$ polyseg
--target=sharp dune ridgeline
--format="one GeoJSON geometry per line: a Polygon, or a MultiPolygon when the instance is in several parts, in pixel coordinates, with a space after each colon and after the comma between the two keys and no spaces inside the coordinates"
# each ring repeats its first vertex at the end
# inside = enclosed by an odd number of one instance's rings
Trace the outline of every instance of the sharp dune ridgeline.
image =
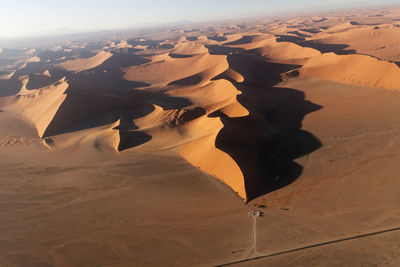
{"type": "MultiPolygon", "coordinates": [[[[338,236],[390,227],[400,222],[398,164],[400,157],[400,74],[398,49],[400,11],[394,10],[369,10],[359,13],[352,11],[277,19],[257,18],[235,22],[174,26],[131,33],[107,34],[88,40],[82,37],[21,48],[3,46],[0,50],[0,186],[1,197],[0,236],[0,246],[0,266],[29,266],[32,261],[42,266],[87,265],[129,266],[133,261],[139,265],[191,266],[201,264],[216,265],[248,258],[249,228],[247,213],[250,209],[265,209],[265,219],[257,218],[257,249],[265,255],[328,240],[337,240],[338,236]]],[[[348,245],[349,255],[338,247],[310,248],[310,255],[341,259],[340,263],[396,265],[396,258],[389,255],[399,255],[398,236],[366,239],[364,248],[348,245]],[[379,252],[371,252],[377,246],[390,248],[379,252]]],[[[294,260],[306,266],[313,265],[311,258],[300,256],[294,260]]],[[[265,259],[266,263],[287,264],[287,258],[265,259]]]]}

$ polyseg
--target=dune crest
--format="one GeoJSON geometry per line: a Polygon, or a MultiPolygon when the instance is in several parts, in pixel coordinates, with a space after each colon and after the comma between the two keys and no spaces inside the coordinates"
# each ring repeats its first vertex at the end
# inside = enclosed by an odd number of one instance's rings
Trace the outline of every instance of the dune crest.
{"type": "Polygon", "coordinates": [[[58,109],[65,99],[66,97],[65,92],[69,85],[64,78],[49,86],[40,89],[32,90],[27,90],[26,85],[28,82],[28,78],[26,77],[22,79],[22,87],[20,92],[16,96],[10,97],[9,96],[11,104],[3,108],[5,110],[19,115],[36,129],[39,137],[43,137],[44,133],[51,122],[58,109]]]}
{"type": "Polygon", "coordinates": [[[272,60],[289,60],[304,59],[311,58],[316,56],[321,55],[321,52],[312,48],[304,47],[298,45],[290,42],[276,42],[276,41],[267,46],[261,47],[256,50],[256,53],[262,56],[272,60]]]}
{"type": "Polygon", "coordinates": [[[157,59],[161,60],[143,65],[129,67],[121,69],[125,72],[124,78],[131,81],[136,81],[148,83],[153,87],[165,87],[169,84],[182,85],[199,84],[202,80],[204,84],[213,77],[223,72],[228,68],[228,64],[226,60],[226,56],[212,55],[206,53],[186,58],[173,58],[168,55],[162,57],[157,59]]]}
{"type": "Polygon", "coordinates": [[[326,53],[311,59],[299,70],[300,76],[321,78],[354,85],[359,85],[394,90],[400,90],[400,68],[394,63],[381,60],[369,56],[361,55],[337,55],[333,53],[326,53]]]}
{"type": "Polygon", "coordinates": [[[55,66],[63,69],[69,71],[80,72],[86,70],[92,69],[100,65],[105,61],[111,57],[112,57],[112,53],[103,51],[100,52],[94,56],[89,58],[80,58],[72,60],[71,60],[57,64],[55,66]]]}
{"type": "Polygon", "coordinates": [[[238,40],[224,44],[225,46],[235,48],[240,48],[271,60],[288,60],[305,59],[320,55],[321,54],[318,50],[311,48],[307,47],[303,47],[294,43],[288,42],[277,42],[275,35],[265,34],[258,34],[256,35],[247,35],[238,40]]]}
{"type": "Polygon", "coordinates": [[[394,61],[400,61],[400,57],[398,51],[400,47],[400,33],[399,28],[391,24],[385,24],[377,26],[367,26],[359,28],[351,28],[351,23],[346,23],[346,24],[333,27],[326,33],[321,33],[314,36],[309,40],[317,41],[326,44],[344,44],[348,45],[347,51],[348,50],[354,49],[357,53],[369,55],[382,59],[394,61]]]}
{"type": "Polygon", "coordinates": [[[215,142],[217,134],[206,136],[183,145],[180,151],[183,158],[193,165],[210,174],[229,186],[235,193],[246,201],[247,201],[247,196],[244,179],[244,176],[241,170],[235,161],[226,153],[215,147],[215,142]]]}

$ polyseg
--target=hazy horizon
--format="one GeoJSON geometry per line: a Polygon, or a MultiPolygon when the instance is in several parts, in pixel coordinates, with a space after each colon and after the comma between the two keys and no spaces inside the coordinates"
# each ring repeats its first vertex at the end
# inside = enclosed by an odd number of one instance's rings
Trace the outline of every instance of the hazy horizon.
{"type": "Polygon", "coordinates": [[[400,3],[400,0],[387,0],[383,1],[371,0],[367,1],[359,0],[335,0],[325,3],[315,0],[298,1],[294,0],[271,1],[251,0],[245,2],[233,3],[227,0],[192,2],[178,0],[166,1],[136,1],[116,0],[112,2],[101,0],[96,1],[90,0],[76,1],[78,0],[69,1],[68,5],[55,1],[44,0],[39,1],[16,0],[2,4],[2,15],[0,19],[1,25],[10,25],[0,29],[0,38],[9,38],[38,35],[54,31],[58,29],[70,29],[77,31],[105,30],[138,27],[146,25],[155,25],[177,21],[188,20],[194,22],[200,21],[226,19],[244,17],[275,15],[285,13],[292,13],[323,10],[333,10],[346,8],[365,7],[373,5],[387,5],[400,3]]]}

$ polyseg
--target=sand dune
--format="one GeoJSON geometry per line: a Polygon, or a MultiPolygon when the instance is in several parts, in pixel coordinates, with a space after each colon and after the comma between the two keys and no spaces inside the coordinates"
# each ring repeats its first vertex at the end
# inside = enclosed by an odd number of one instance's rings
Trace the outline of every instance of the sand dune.
{"type": "Polygon", "coordinates": [[[317,77],[350,84],[367,86],[395,90],[399,90],[400,78],[400,69],[396,64],[363,55],[337,55],[333,53],[327,53],[309,60],[300,70],[300,75],[306,77],[317,77]]]}
{"type": "Polygon", "coordinates": [[[305,59],[320,55],[321,54],[319,51],[312,48],[302,47],[296,44],[288,42],[276,42],[276,41],[271,44],[263,47],[258,48],[255,52],[260,55],[272,60],[288,60],[305,59]]]}
{"type": "Polygon", "coordinates": [[[275,40],[274,36],[273,35],[265,34],[257,34],[253,35],[247,35],[243,36],[239,39],[234,41],[228,41],[224,43],[225,46],[242,48],[242,49],[246,50],[250,50],[254,49],[273,44],[275,40]]]}
{"type": "Polygon", "coordinates": [[[35,90],[28,91],[25,86],[28,82],[27,76],[22,82],[22,86],[21,90],[17,96],[11,97],[13,103],[4,107],[4,110],[13,113],[18,114],[30,124],[34,126],[37,131],[39,137],[43,136],[47,128],[51,122],[55,114],[64,100],[66,96],[64,93],[68,87],[68,83],[63,79],[50,86],[35,90]]]}
{"type": "Polygon", "coordinates": [[[208,49],[203,45],[196,42],[189,42],[178,43],[171,51],[171,53],[181,55],[192,55],[203,54],[208,52],[208,49]]]}
{"type": "MultiPolygon", "coordinates": [[[[152,141],[146,145],[147,149],[161,148],[165,149],[181,145],[180,153],[188,161],[202,170],[216,177],[231,187],[242,199],[247,199],[243,173],[232,158],[224,152],[215,147],[215,140],[218,133],[223,126],[219,118],[208,118],[209,114],[219,111],[229,117],[241,117],[250,114],[243,106],[237,102],[237,95],[241,93],[229,81],[222,79],[212,81],[210,80],[224,72],[243,82],[243,77],[238,73],[229,69],[225,56],[215,56],[205,53],[187,58],[172,58],[168,55],[161,58],[157,56],[158,61],[153,59],[151,63],[124,69],[126,79],[148,83],[153,88],[165,88],[168,95],[176,97],[184,97],[189,99],[195,107],[182,110],[164,110],[159,107],[146,117],[135,120],[134,124],[138,127],[137,131],[141,131],[152,137],[152,141]],[[220,160],[219,164],[213,165],[216,159],[220,160]]],[[[196,46],[190,46],[184,45],[185,49],[192,47],[196,50],[196,46]]]]}
{"type": "Polygon", "coordinates": [[[120,41],[116,46],[115,44],[115,48],[119,49],[122,48],[130,48],[133,46],[129,44],[128,44],[127,40],[124,40],[120,41]]]}
{"type": "Polygon", "coordinates": [[[244,176],[240,168],[232,158],[227,154],[215,147],[216,134],[198,139],[182,146],[181,155],[189,162],[193,165],[210,174],[219,179],[226,184],[243,199],[247,200],[247,196],[244,179],[244,176]]]}
{"type": "Polygon", "coordinates": [[[275,36],[269,35],[251,35],[247,36],[244,36],[240,39],[232,42],[226,43],[223,45],[230,47],[242,49],[250,52],[267,58],[271,60],[293,60],[310,58],[321,54],[320,52],[312,48],[299,46],[299,45],[289,42],[277,42],[275,36]]]}
{"type": "Polygon", "coordinates": [[[128,80],[144,82],[150,84],[154,87],[164,87],[169,84],[174,85],[189,85],[192,83],[199,84],[201,80],[203,84],[213,77],[225,71],[228,67],[225,56],[211,55],[207,53],[187,58],[173,58],[169,56],[165,56],[161,61],[150,63],[140,66],[135,66],[122,69],[125,73],[124,78],[128,80]]]}
{"type": "Polygon", "coordinates": [[[57,67],[64,69],[68,71],[80,72],[82,71],[91,69],[96,67],[100,65],[105,61],[111,57],[113,55],[109,52],[102,51],[100,52],[94,56],[89,58],[80,58],[60,63],[55,65],[57,67]]]}
{"type": "Polygon", "coordinates": [[[42,73],[40,74],[42,75],[50,78],[51,76],[51,72],[50,74],[49,70],[46,70],[42,73]]]}
{"type": "Polygon", "coordinates": [[[366,54],[383,59],[395,61],[400,61],[400,57],[398,54],[400,35],[399,28],[391,24],[370,26],[360,28],[350,29],[347,23],[338,27],[329,29],[329,33],[324,33],[318,34],[311,39],[328,44],[344,44],[349,45],[348,49],[353,49],[357,51],[357,53],[366,54]]]}

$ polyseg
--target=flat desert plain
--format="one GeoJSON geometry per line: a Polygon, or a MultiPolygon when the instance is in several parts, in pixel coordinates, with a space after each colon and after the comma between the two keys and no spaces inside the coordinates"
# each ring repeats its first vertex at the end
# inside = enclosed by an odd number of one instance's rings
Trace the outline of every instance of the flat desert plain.
{"type": "Polygon", "coordinates": [[[0,46],[0,266],[336,266],[400,266],[400,9],[377,8],[275,18],[262,18],[181,25],[89,35],[80,35],[13,45],[6,42],[0,46]],[[260,217],[249,217],[249,211],[259,211],[260,217]]]}

